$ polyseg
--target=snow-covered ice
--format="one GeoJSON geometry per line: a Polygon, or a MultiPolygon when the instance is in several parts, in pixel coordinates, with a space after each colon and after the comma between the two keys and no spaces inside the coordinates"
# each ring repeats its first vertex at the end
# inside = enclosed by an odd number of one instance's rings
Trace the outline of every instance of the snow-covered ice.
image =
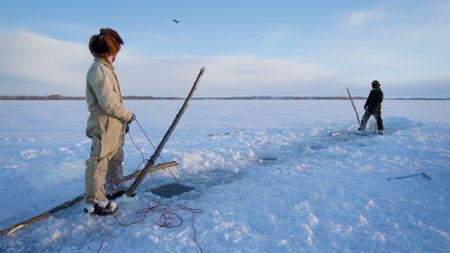
{"type": "MultiPolygon", "coordinates": [[[[383,104],[385,135],[358,136],[348,133],[330,137],[331,132],[356,127],[356,119],[349,100],[193,100],[162,153],[165,161],[176,160],[180,165],[172,171],[181,183],[195,189],[167,200],[151,193],[150,189],[175,182],[172,175],[165,170],[149,175],[138,189],[136,198],[118,198],[119,211],[116,216],[120,222],[129,223],[144,218],[135,212],[157,203],[176,209],[179,204],[204,211],[195,215],[185,210],[176,211],[184,222],[180,227],[162,228],[155,225],[162,212],[151,212],[142,223],[121,227],[113,217],[96,217],[83,213],[81,203],[7,236],[0,237],[0,252],[98,252],[200,252],[199,245],[204,252],[450,252],[450,101],[414,101],[386,100],[383,104]],[[420,176],[387,180],[425,172],[432,180],[420,176]],[[194,239],[193,224],[196,231],[197,246],[194,239]]],[[[89,153],[90,141],[83,135],[87,115],[85,101],[0,101],[0,111],[3,119],[0,128],[0,230],[50,209],[84,192],[84,162],[89,153]]],[[[133,111],[155,145],[160,141],[183,101],[165,100],[127,101],[126,105],[133,111]]],[[[141,156],[127,136],[125,174],[133,172],[141,161],[141,156]]],[[[152,154],[153,148],[134,122],[130,132],[147,157],[152,154]]],[[[356,100],[360,116],[363,100],[356,100]]],[[[372,118],[367,127],[373,130],[376,124],[372,118]]]]}

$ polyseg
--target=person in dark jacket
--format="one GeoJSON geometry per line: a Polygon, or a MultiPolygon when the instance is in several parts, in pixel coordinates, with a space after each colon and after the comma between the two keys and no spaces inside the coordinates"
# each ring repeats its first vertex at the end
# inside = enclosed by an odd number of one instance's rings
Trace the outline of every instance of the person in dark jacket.
{"type": "Polygon", "coordinates": [[[365,112],[365,113],[361,122],[360,128],[357,130],[364,131],[365,131],[366,125],[369,119],[372,114],[374,116],[377,122],[378,133],[382,135],[384,129],[383,122],[381,115],[381,105],[384,96],[382,90],[381,90],[379,81],[375,80],[372,83],[372,88],[364,106],[365,112]]]}

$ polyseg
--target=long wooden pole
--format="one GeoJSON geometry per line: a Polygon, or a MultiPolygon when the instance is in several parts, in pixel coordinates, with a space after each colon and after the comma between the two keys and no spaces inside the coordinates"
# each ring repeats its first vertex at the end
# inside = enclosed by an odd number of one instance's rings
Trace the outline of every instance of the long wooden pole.
{"type": "Polygon", "coordinates": [[[206,69],[204,66],[200,71],[192,87],[181,108],[177,114],[175,118],[155,151],[146,165],[135,180],[126,191],[127,196],[134,196],[136,189],[143,180],[150,169],[153,165],[160,154],[168,139],[174,130],[180,119],[187,107],[195,91],[200,80],[206,69]]]}
{"type": "MultiPolygon", "coordinates": [[[[43,219],[52,215],[61,210],[71,207],[83,199],[84,199],[85,194],[82,194],[66,202],[39,215],[14,225],[6,229],[0,231],[0,236],[8,235],[21,228],[23,228],[43,219]]],[[[176,166],[178,164],[174,161],[170,161],[172,162],[162,163],[150,168],[148,173],[152,173],[159,170],[165,169],[176,166]]],[[[124,177],[124,180],[128,180],[133,178],[137,176],[141,170],[139,170],[129,175],[124,177]]]]}
{"type": "Polygon", "coordinates": [[[361,122],[357,111],[355,106],[351,95],[348,88],[347,87],[347,92],[349,96],[350,100],[356,115],[358,122],[358,123],[361,128],[361,122]]]}
{"type": "Polygon", "coordinates": [[[21,228],[23,228],[31,224],[41,220],[63,209],[65,209],[74,205],[78,202],[80,201],[84,198],[85,194],[81,194],[73,199],[62,204],[46,212],[22,222],[19,223],[10,227],[10,228],[0,231],[0,235],[8,235],[21,228]]]}

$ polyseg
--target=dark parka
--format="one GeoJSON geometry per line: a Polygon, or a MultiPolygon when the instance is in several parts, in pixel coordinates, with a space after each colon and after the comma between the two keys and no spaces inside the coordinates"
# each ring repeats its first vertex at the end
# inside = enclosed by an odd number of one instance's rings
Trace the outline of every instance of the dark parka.
{"type": "Polygon", "coordinates": [[[379,88],[375,89],[373,89],[371,90],[369,95],[364,106],[364,108],[368,110],[371,114],[374,114],[381,110],[381,104],[383,100],[384,96],[382,90],[379,88]]]}

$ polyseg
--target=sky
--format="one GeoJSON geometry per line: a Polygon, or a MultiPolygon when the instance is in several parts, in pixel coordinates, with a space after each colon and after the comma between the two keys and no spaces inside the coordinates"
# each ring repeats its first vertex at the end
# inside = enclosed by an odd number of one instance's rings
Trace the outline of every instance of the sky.
{"type": "Polygon", "coordinates": [[[84,96],[86,72],[93,60],[87,46],[90,36],[98,34],[101,27],[109,27],[118,31],[125,43],[114,64],[119,78],[123,95],[156,96],[186,96],[200,68],[206,66],[206,72],[195,96],[345,96],[347,86],[354,96],[367,96],[372,80],[379,80],[386,97],[427,97],[450,98],[450,0],[399,0],[361,1],[357,0],[327,1],[273,1],[257,0],[239,1],[235,0],[219,1],[196,0],[188,1],[56,1],[44,0],[40,1],[4,0],[0,12],[0,95],[44,95],[57,94],[71,96],[84,96]],[[182,20],[177,25],[172,19],[182,20]]]}

